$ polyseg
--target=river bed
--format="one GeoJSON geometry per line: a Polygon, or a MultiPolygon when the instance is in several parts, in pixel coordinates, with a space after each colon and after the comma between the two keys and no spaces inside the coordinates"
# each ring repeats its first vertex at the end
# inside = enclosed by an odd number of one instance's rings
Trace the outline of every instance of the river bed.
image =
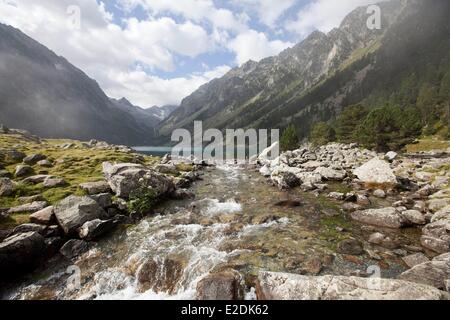
{"type": "MultiPolygon", "coordinates": [[[[369,235],[376,230],[354,222],[340,210],[341,203],[297,189],[289,191],[281,191],[267,182],[265,178],[253,170],[235,166],[221,166],[204,170],[203,180],[195,183],[190,189],[196,194],[196,199],[165,202],[158,207],[154,216],[149,216],[135,225],[124,226],[99,242],[97,246],[81,257],[74,264],[59,257],[54,258],[20,284],[10,287],[4,295],[4,299],[195,299],[197,283],[209,273],[232,269],[239,272],[246,289],[245,299],[254,299],[254,280],[260,270],[279,271],[315,275],[349,275],[394,277],[406,269],[395,250],[375,246],[367,242],[369,235]],[[360,256],[337,252],[338,243],[350,237],[361,242],[365,250],[360,256]],[[144,264],[149,271],[145,283],[137,275],[141,272],[144,264]],[[301,206],[277,206],[277,202],[290,200],[289,204],[299,201],[301,206]],[[79,284],[75,277],[80,270],[79,284]]],[[[382,231],[400,245],[419,246],[420,231],[412,229],[382,231]]],[[[330,189],[343,187],[341,185],[330,185],[330,189]]]]}

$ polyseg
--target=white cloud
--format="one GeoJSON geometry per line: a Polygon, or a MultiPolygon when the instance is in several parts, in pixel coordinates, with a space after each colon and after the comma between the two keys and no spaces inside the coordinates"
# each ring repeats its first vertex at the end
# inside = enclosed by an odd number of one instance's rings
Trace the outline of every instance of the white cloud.
{"type": "Polygon", "coordinates": [[[232,0],[233,4],[238,7],[243,7],[248,10],[251,10],[257,13],[259,20],[264,24],[272,28],[276,28],[276,23],[286,10],[293,6],[296,0],[232,0]]]}
{"type": "Polygon", "coordinates": [[[176,67],[173,54],[192,58],[215,49],[215,39],[200,26],[190,21],[179,23],[168,17],[139,21],[134,18],[127,19],[123,27],[112,23],[110,14],[105,11],[103,4],[99,4],[94,0],[76,0],[81,12],[81,30],[73,29],[67,22],[71,20],[66,9],[75,1],[71,0],[42,0],[36,3],[26,0],[8,0],[8,2],[0,2],[0,22],[15,26],[83,70],[91,77],[98,81],[107,94],[117,96],[118,91],[131,101],[146,106],[162,103],[172,103],[179,100],[180,95],[189,94],[200,84],[208,79],[208,75],[193,75],[175,79],[166,80],[153,76],[145,76],[145,72],[136,69],[136,65],[143,65],[148,70],[174,71],[176,67]],[[158,95],[158,89],[167,88],[165,102],[162,95],[158,95]],[[148,89],[155,85],[155,90],[148,90],[137,93],[136,88],[148,89]],[[148,82],[132,84],[132,80],[148,82]],[[125,79],[128,83],[119,83],[125,79]],[[179,93],[173,93],[178,87],[179,93]],[[174,85],[172,90],[168,87],[174,85]],[[122,88],[121,92],[116,88],[122,88]],[[156,96],[152,95],[156,90],[156,96]]]}
{"type": "Polygon", "coordinates": [[[221,8],[217,8],[212,0],[181,0],[177,1],[171,0],[118,0],[122,5],[129,10],[139,5],[154,15],[160,15],[168,12],[174,14],[182,16],[187,19],[197,22],[202,22],[206,21],[213,25],[216,28],[238,31],[246,29],[246,25],[247,19],[245,15],[234,14],[232,11],[221,8]]]}
{"type": "Polygon", "coordinates": [[[278,40],[270,41],[264,33],[254,31],[253,29],[240,34],[229,43],[229,48],[236,53],[236,62],[240,65],[250,60],[259,61],[266,57],[276,55],[287,48],[293,46],[293,43],[280,41],[278,40]]]}
{"type": "Polygon", "coordinates": [[[355,8],[377,2],[376,0],[342,0],[338,1],[332,0],[314,0],[314,1],[301,9],[298,14],[296,20],[286,22],[285,27],[289,30],[297,33],[302,37],[306,36],[314,30],[319,30],[323,32],[328,32],[334,28],[339,26],[345,16],[355,8]]]}
{"type": "Polygon", "coordinates": [[[141,70],[137,70],[130,72],[118,72],[112,71],[108,78],[118,79],[109,87],[109,92],[112,97],[119,98],[126,96],[131,101],[137,105],[147,107],[154,105],[180,104],[181,100],[190,94],[199,87],[215,78],[221,77],[231,69],[227,66],[221,66],[214,69],[206,71],[201,74],[193,74],[187,77],[183,77],[168,79],[162,79],[158,77],[152,76],[141,70]],[[152,104],[149,104],[149,96],[151,96],[152,104]]]}

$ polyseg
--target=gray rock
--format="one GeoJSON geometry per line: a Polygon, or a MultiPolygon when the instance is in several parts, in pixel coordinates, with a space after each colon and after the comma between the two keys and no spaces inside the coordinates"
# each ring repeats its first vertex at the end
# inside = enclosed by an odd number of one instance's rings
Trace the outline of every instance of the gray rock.
{"type": "Polygon", "coordinates": [[[155,171],[136,164],[119,164],[113,165],[109,163],[103,163],[103,171],[106,179],[114,193],[119,197],[124,198],[128,198],[132,192],[139,190],[142,188],[148,188],[154,191],[156,197],[160,197],[171,193],[175,188],[174,184],[172,179],[155,171]]]}
{"type": "Polygon", "coordinates": [[[91,241],[96,239],[108,232],[112,230],[117,224],[112,220],[103,220],[97,219],[95,220],[89,221],[83,224],[83,226],[79,228],[78,233],[79,237],[84,240],[91,241]]]}
{"type": "Polygon", "coordinates": [[[15,190],[15,186],[13,182],[8,178],[0,178],[0,196],[12,196],[15,190]]]}
{"type": "Polygon", "coordinates": [[[328,194],[328,198],[330,198],[336,200],[343,201],[345,198],[345,194],[337,192],[332,192],[328,194]]]}
{"type": "Polygon", "coordinates": [[[64,179],[60,178],[48,178],[44,180],[43,185],[44,187],[49,188],[54,188],[67,186],[68,184],[64,179]]]}
{"type": "Polygon", "coordinates": [[[279,188],[284,190],[294,188],[300,186],[302,182],[296,175],[290,172],[284,172],[279,175],[279,178],[278,182],[279,188]]]}
{"type": "Polygon", "coordinates": [[[0,167],[0,178],[12,178],[12,174],[8,171],[1,168],[1,164],[0,167]]]}
{"type": "Polygon", "coordinates": [[[91,195],[90,197],[94,200],[104,209],[106,209],[112,206],[113,205],[112,200],[112,195],[109,193],[100,193],[102,194],[91,195]]]}
{"type": "Polygon", "coordinates": [[[54,208],[52,205],[30,215],[30,222],[43,225],[50,225],[54,222],[55,222],[54,208]]]}
{"type": "Polygon", "coordinates": [[[47,207],[48,203],[45,201],[35,201],[35,202],[28,204],[21,205],[16,207],[13,207],[8,210],[8,214],[28,213],[34,213],[39,211],[47,207]]]}
{"type": "Polygon", "coordinates": [[[375,233],[371,234],[368,241],[369,241],[369,243],[375,244],[379,245],[380,244],[385,240],[386,236],[383,234],[376,232],[378,233],[375,233]]]}
{"type": "Polygon", "coordinates": [[[96,181],[98,182],[93,182],[83,183],[79,185],[80,189],[86,192],[87,194],[92,195],[98,194],[107,193],[111,192],[111,189],[107,181],[96,181]]]}
{"type": "Polygon", "coordinates": [[[42,235],[44,235],[47,227],[39,224],[30,223],[26,223],[18,226],[14,229],[13,234],[17,234],[31,232],[37,232],[42,235]]]}
{"type": "Polygon", "coordinates": [[[378,189],[374,191],[373,194],[375,197],[380,198],[385,198],[386,196],[386,195],[385,191],[381,190],[382,189],[378,189]]]}
{"type": "Polygon", "coordinates": [[[28,184],[37,184],[42,183],[46,180],[48,179],[52,179],[53,177],[49,175],[36,175],[28,177],[23,180],[23,183],[28,184]]]}
{"type": "Polygon", "coordinates": [[[50,161],[46,159],[42,160],[41,160],[37,162],[37,165],[41,166],[39,167],[49,168],[53,167],[53,163],[50,161]]]}
{"type": "Polygon", "coordinates": [[[445,219],[439,220],[426,225],[422,230],[421,244],[425,247],[438,253],[445,253],[450,251],[450,220],[445,219]]]}
{"type": "Polygon", "coordinates": [[[351,217],[355,220],[362,223],[372,225],[383,227],[392,228],[400,228],[406,225],[406,221],[399,211],[395,210],[397,208],[389,207],[388,208],[376,209],[372,209],[361,211],[356,211],[351,214],[351,217]]]}
{"type": "Polygon", "coordinates": [[[22,165],[17,165],[15,169],[15,176],[19,178],[19,177],[23,177],[33,173],[33,170],[31,166],[27,165],[24,165],[20,164],[22,165]]]}
{"type": "Polygon", "coordinates": [[[13,149],[14,150],[9,150],[5,152],[6,157],[10,159],[16,163],[22,161],[26,156],[26,154],[17,150],[13,149]]]}
{"type": "Polygon", "coordinates": [[[86,197],[69,196],[56,205],[54,209],[55,215],[59,225],[63,229],[66,234],[72,234],[76,232],[78,228],[82,226],[86,222],[108,216],[107,214],[99,205],[96,201],[89,197],[85,196],[86,197]]]}
{"type": "Polygon", "coordinates": [[[197,286],[197,300],[216,300],[238,300],[242,296],[240,285],[240,278],[238,274],[234,272],[223,272],[221,273],[213,274],[206,277],[199,282],[197,286]]]}
{"type": "Polygon", "coordinates": [[[6,278],[11,275],[11,273],[15,274],[33,269],[43,256],[45,249],[45,245],[44,238],[37,232],[30,232],[13,235],[0,243],[0,278],[6,278]]]}
{"type": "Polygon", "coordinates": [[[432,199],[427,202],[429,210],[433,211],[431,212],[436,212],[444,208],[449,205],[450,199],[432,199]]]}
{"type": "Polygon", "coordinates": [[[399,155],[395,152],[391,151],[385,154],[385,159],[391,162],[397,158],[398,156],[399,155]]]}
{"type": "Polygon", "coordinates": [[[257,290],[257,296],[259,300],[446,300],[450,298],[449,294],[430,286],[399,280],[375,278],[367,278],[336,276],[305,276],[293,274],[265,272],[260,272],[258,277],[257,290]]]}
{"type": "Polygon", "coordinates": [[[67,242],[61,247],[60,252],[63,256],[71,260],[75,259],[76,258],[85,253],[91,249],[91,244],[83,240],[79,240],[73,239],[67,242]]]}
{"type": "Polygon", "coordinates": [[[415,210],[406,210],[401,213],[404,218],[412,224],[418,225],[422,225],[426,224],[426,220],[424,215],[419,211],[415,210]]]}
{"type": "Polygon", "coordinates": [[[35,195],[33,196],[21,197],[17,198],[18,202],[22,204],[33,203],[31,202],[40,201],[45,201],[45,198],[41,195],[35,195]]]}
{"type": "Polygon", "coordinates": [[[402,259],[406,265],[410,268],[412,268],[415,266],[429,261],[429,259],[422,253],[414,253],[416,254],[409,255],[402,258],[402,259]]]}
{"type": "Polygon", "coordinates": [[[377,158],[374,158],[360,167],[354,170],[354,175],[358,177],[359,180],[366,183],[389,184],[397,184],[397,179],[389,165],[386,161],[381,160],[377,158]]]}
{"type": "Polygon", "coordinates": [[[319,174],[324,178],[327,180],[342,181],[347,175],[347,173],[345,171],[341,170],[336,170],[331,168],[319,167],[314,172],[319,174]]]}
{"type": "Polygon", "coordinates": [[[46,156],[41,154],[35,154],[28,156],[23,159],[23,162],[26,164],[30,165],[34,165],[38,162],[42,160],[46,159],[46,156]]]}
{"type": "Polygon", "coordinates": [[[436,257],[431,261],[427,261],[416,265],[409,270],[406,271],[399,276],[400,279],[418,283],[428,285],[435,287],[439,289],[446,289],[445,281],[450,278],[450,253],[446,253],[436,257]]]}
{"type": "Polygon", "coordinates": [[[450,205],[449,205],[445,207],[436,212],[433,216],[431,220],[431,222],[435,222],[440,220],[444,220],[445,219],[450,220],[450,205]]]}

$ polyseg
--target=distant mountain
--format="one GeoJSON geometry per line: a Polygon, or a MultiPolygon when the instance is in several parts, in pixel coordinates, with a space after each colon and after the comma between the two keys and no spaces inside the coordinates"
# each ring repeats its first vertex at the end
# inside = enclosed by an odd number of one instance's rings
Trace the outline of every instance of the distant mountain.
{"type": "Polygon", "coordinates": [[[152,116],[157,118],[161,121],[165,120],[167,118],[171,115],[171,113],[175,111],[179,106],[175,105],[166,105],[161,107],[155,106],[152,107],[144,110],[152,116]]]}
{"type": "Polygon", "coordinates": [[[220,79],[216,79],[204,85],[182,101],[181,106],[159,125],[160,134],[168,138],[173,129],[178,128],[192,129],[194,120],[203,120],[205,128],[285,128],[289,123],[294,123],[303,137],[307,135],[311,124],[317,121],[326,121],[335,117],[347,105],[363,102],[371,106],[387,103],[390,95],[394,94],[405,77],[415,70],[421,70],[418,66],[427,64],[438,65],[445,69],[444,62],[448,54],[449,28],[448,20],[449,12],[449,1],[435,0],[395,0],[379,3],[382,15],[382,30],[370,30],[366,25],[369,16],[366,7],[357,8],[347,16],[339,27],[326,34],[318,31],[314,32],[302,42],[274,57],[266,58],[259,62],[250,61],[238,68],[232,70],[220,79]],[[383,98],[378,97],[382,92],[383,98]]]}
{"type": "Polygon", "coordinates": [[[94,139],[104,140],[112,143],[133,145],[151,144],[154,136],[154,128],[159,120],[124,103],[110,100],[101,89],[97,83],[62,57],[58,56],[45,47],[15,28],[0,24],[0,122],[10,127],[25,129],[42,137],[55,138],[71,138],[83,140],[94,139]]]}

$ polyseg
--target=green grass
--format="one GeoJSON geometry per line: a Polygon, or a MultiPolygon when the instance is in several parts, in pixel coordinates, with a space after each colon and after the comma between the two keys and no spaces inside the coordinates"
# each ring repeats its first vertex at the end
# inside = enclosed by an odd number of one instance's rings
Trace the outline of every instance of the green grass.
{"type": "Polygon", "coordinates": [[[425,137],[427,138],[419,139],[417,143],[411,144],[406,146],[406,151],[409,153],[413,153],[424,152],[428,151],[445,149],[450,148],[450,141],[442,140],[436,138],[430,137],[425,137]]]}
{"type": "MultiPolygon", "coordinates": [[[[0,208],[7,208],[20,205],[18,198],[36,195],[41,195],[52,205],[72,194],[79,195],[85,194],[77,187],[82,183],[99,181],[104,179],[102,171],[102,163],[107,161],[110,162],[135,162],[135,155],[117,151],[109,150],[97,150],[82,148],[82,143],[78,141],[63,139],[54,139],[42,140],[41,144],[25,139],[23,136],[14,134],[0,134],[0,149],[15,149],[28,155],[40,153],[45,155],[50,160],[54,162],[53,168],[42,168],[37,165],[33,166],[34,174],[47,174],[62,178],[67,182],[67,186],[49,189],[44,187],[42,183],[34,185],[28,185],[21,183],[19,179],[14,179],[18,184],[14,195],[10,197],[0,197],[0,208]],[[60,149],[57,146],[65,143],[72,143],[79,147],[66,150],[60,149]]],[[[10,228],[22,223],[27,222],[28,215],[14,215],[5,220],[0,221],[0,228],[10,228]]],[[[0,159],[0,163],[10,172],[13,174],[18,163],[14,163],[9,159],[0,159]]],[[[154,164],[158,158],[145,156],[140,163],[149,165],[154,164]]]]}

